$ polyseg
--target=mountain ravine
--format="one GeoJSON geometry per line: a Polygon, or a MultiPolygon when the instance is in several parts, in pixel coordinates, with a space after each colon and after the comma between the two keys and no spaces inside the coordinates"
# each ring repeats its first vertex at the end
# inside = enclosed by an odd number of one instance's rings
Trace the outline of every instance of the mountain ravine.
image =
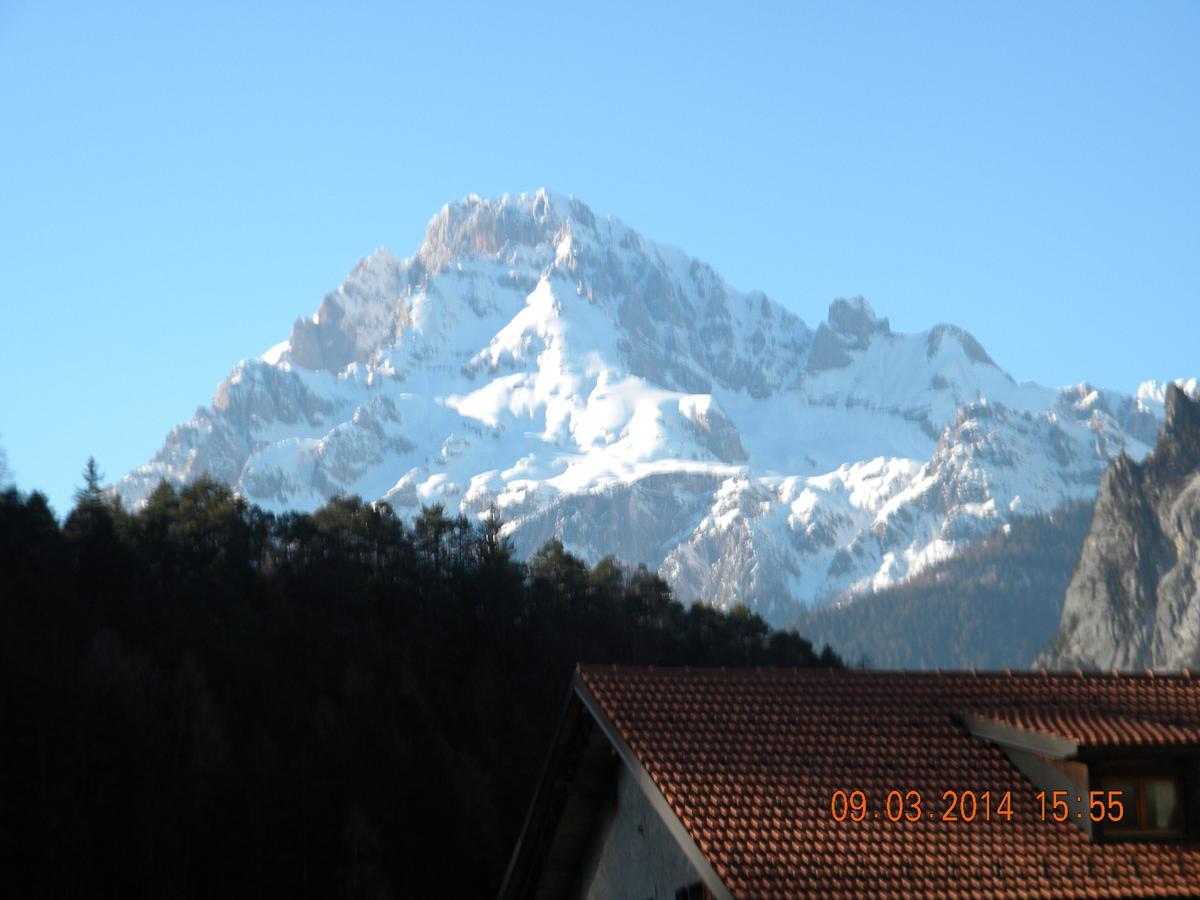
{"type": "Polygon", "coordinates": [[[1018,516],[1035,515],[1093,497],[1102,472],[1120,454],[1143,458],[1162,417],[1162,385],[1150,382],[1134,396],[1098,390],[1085,383],[1058,390],[1012,380],[974,337],[949,324],[914,334],[899,334],[861,298],[835,300],[816,328],[760,293],[736,290],[706,263],[647,239],[615,218],[599,216],[576,198],[541,191],[489,200],[471,196],[436,213],[416,254],[402,261],[383,249],[361,260],[345,281],[262,357],[241,362],[190,421],[175,428],[150,462],[123,477],[115,488],[128,503],[139,504],[162,478],[174,484],[210,474],[264,507],[312,509],[337,493],[387,501],[405,515],[433,502],[474,517],[495,506],[520,552],[527,552],[554,534],[589,561],[611,554],[661,572],[684,601],[744,602],[777,625],[791,621],[802,609],[896,584],[1018,516]]]}

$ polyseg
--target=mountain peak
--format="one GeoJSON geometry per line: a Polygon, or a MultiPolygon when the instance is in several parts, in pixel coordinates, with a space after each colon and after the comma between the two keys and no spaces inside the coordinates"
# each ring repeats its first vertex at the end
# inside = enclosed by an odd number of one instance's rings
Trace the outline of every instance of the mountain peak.
{"type": "Polygon", "coordinates": [[[879,319],[872,308],[862,296],[849,299],[835,298],[829,306],[827,320],[831,329],[840,334],[865,343],[873,333],[891,334],[888,319],[879,319]]]}
{"type": "Polygon", "coordinates": [[[1158,443],[1147,464],[1160,481],[1189,475],[1200,468],[1200,400],[1192,400],[1179,385],[1172,383],[1167,386],[1164,401],[1164,419],[1158,443]]]}
{"type": "Polygon", "coordinates": [[[941,350],[943,343],[948,339],[957,343],[969,360],[999,368],[981,345],[969,332],[960,327],[943,323],[935,326],[928,332],[927,343],[927,354],[931,357],[941,350]]]}
{"type": "Polygon", "coordinates": [[[1200,401],[1193,401],[1179,385],[1172,383],[1167,386],[1164,404],[1165,411],[1164,422],[1164,431],[1167,437],[1179,438],[1191,435],[1200,435],[1200,401]]]}
{"type": "Polygon", "coordinates": [[[459,201],[445,204],[430,220],[417,256],[426,270],[435,273],[444,269],[451,259],[463,256],[484,256],[495,255],[513,246],[534,247],[552,242],[564,224],[570,222],[589,228],[594,228],[595,216],[581,200],[542,188],[532,193],[506,194],[495,200],[471,194],[459,201]]]}
{"type": "Polygon", "coordinates": [[[850,299],[840,298],[833,300],[828,309],[827,320],[818,327],[809,357],[808,368],[813,372],[845,367],[852,361],[847,351],[866,349],[873,334],[891,335],[889,320],[877,318],[873,310],[864,298],[859,296],[850,299]]]}

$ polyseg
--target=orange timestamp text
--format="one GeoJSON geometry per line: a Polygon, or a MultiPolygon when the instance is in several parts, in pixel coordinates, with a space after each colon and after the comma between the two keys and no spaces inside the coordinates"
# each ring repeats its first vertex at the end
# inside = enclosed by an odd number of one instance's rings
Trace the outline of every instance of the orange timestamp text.
{"type": "MultiPolygon", "coordinates": [[[[1013,816],[1012,791],[945,790],[940,797],[940,801],[927,802],[924,794],[917,790],[888,790],[875,803],[866,791],[837,789],[832,793],[829,808],[834,821],[858,823],[869,820],[897,823],[928,820],[955,823],[989,822],[994,820],[1011,821],[1013,816]]],[[[1087,815],[1094,822],[1120,822],[1126,813],[1121,791],[1089,791],[1087,815]]],[[[1038,815],[1041,821],[1066,822],[1072,817],[1068,791],[1038,791],[1034,798],[1038,805],[1038,815]]],[[[1075,813],[1075,818],[1082,819],[1084,813],[1080,810],[1075,813]]],[[[1076,794],[1077,803],[1082,804],[1084,797],[1076,794]]]]}

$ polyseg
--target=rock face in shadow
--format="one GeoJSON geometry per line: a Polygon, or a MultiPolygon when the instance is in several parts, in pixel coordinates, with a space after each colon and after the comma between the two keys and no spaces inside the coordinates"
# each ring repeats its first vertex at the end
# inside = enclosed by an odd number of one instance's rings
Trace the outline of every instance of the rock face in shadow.
{"type": "Polygon", "coordinates": [[[1049,668],[1128,669],[1193,667],[1200,658],[1200,470],[1200,405],[1173,384],[1166,392],[1164,421],[1156,448],[1141,465],[1122,455],[1109,467],[1103,478],[1090,529],[1066,596],[1058,635],[1037,662],[1049,668]]]}

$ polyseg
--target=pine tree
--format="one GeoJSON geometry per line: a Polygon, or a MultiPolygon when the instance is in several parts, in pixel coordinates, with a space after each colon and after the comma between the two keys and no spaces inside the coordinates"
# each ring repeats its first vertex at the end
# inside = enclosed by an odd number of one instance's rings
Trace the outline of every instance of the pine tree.
{"type": "Polygon", "coordinates": [[[99,470],[94,456],[89,456],[83,472],[85,486],[76,490],[74,496],[77,506],[94,506],[102,502],[103,496],[101,485],[104,475],[99,470]]]}
{"type": "Polygon", "coordinates": [[[487,568],[498,568],[507,564],[512,557],[512,548],[510,540],[503,533],[503,522],[494,503],[490,507],[486,516],[482,519],[479,534],[479,544],[481,560],[487,568]]]}

